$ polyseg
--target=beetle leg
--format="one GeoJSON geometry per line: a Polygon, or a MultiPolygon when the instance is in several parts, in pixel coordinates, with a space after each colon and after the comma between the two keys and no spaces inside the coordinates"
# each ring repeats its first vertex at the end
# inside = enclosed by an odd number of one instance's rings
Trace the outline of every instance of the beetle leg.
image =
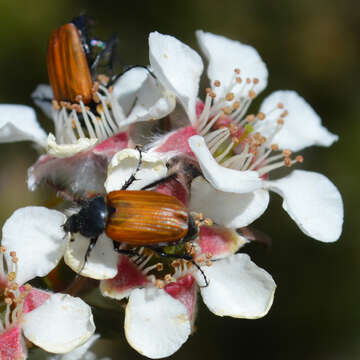
{"type": "Polygon", "coordinates": [[[84,262],[79,273],[83,270],[90,254],[92,250],[96,244],[98,237],[95,237],[90,239],[90,242],[88,247],[84,258],[84,262]]]}
{"type": "Polygon", "coordinates": [[[126,190],[136,179],[136,173],[140,170],[142,163],[142,151],[140,147],[140,146],[137,145],[135,149],[139,151],[139,161],[136,169],[135,170],[135,171],[130,177],[124,184],[121,189],[122,190],[126,190]]]}
{"type": "Polygon", "coordinates": [[[113,246],[115,251],[120,254],[132,256],[139,256],[137,257],[143,256],[137,252],[133,250],[125,249],[120,249],[119,247],[121,243],[117,242],[118,241],[113,241],[113,246]]]}
{"type": "Polygon", "coordinates": [[[162,248],[157,247],[153,246],[147,246],[147,247],[156,252],[159,256],[167,258],[182,259],[188,261],[190,261],[201,273],[204,279],[205,283],[205,285],[199,287],[206,287],[210,284],[204,272],[201,268],[194,260],[192,256],[187,254],[168,254],[164,252],[162,248]]]}

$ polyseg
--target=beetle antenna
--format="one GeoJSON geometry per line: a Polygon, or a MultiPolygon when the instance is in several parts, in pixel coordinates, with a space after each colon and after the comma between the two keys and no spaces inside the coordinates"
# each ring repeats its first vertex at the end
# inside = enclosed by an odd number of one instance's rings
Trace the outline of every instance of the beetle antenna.
{"type": "Polygon", "coordinates": [[[135,149],[139,151],[139,161],[136,169],[135,170],[135,171],[130,177],[124,184],[121,189],[122,190],[126,190],[136,179],[136,174],[140,169],[142,165],[142,152],[141,147],[140,145],[136,145],[135,149]]]}
{"type": "Polygon", "coordinates": [[[109,82],[108,85],[109,86],[113,85],[117,80],[127,72],[135,68],[142,68],[146,70],[154,79],[158,79],[157,78],[155,75],[147,66],[143,65],[133,65],[126,67],[126,69],[120,73],[112,77],[109,82]]]}

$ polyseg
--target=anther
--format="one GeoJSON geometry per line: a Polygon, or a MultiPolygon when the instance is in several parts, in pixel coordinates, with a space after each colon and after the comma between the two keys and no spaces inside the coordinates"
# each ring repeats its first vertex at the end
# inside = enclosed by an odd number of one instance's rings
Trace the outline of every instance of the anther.
{"type": "Polygon", "coordinates": [[[276,151],[280,150],[279,149],[279,146],[276,144],[272,144],[271,146],[271,150],[276,151]]]}
{"type": "MultiPolygon", "coordinates": [[[[212,226],[214,223],[212,219],[208,218],[206,218],[206,220],[205,218],[203,222],[204,224],[205,225],[212,226]]],[[[236,141],[239,141],[237,140],[239,139],[235,138],[236,141]]]]}
{"type": "Polygon", "coordinates": [[[171,266],[175,268],[179,267],[181,264],[182,263],[178,260],[174,260],[173,262],[172,260],[171,266]]]}
{"type": "Polygon", "coordinates": [[[236,82],[240,84],[242,82],[242,78],[240,77],[236,77],[236,82]]]}
{"type": "Polygon", "coordinates": [[[282,156],[288,157],[292,154],[291,150],[287,149],[285,149],[286,150],[283,150],[282,154],[284,155],[282,156]]]}
{"type": "Polygon", "coordinates": [[[282,118],[286,117],[288,115],[288,111],[286,110],[284,111],[283,112],[280,116],[282,118]]]}
{"type": "Polygon", "coordinates": [[[208,252],[207,251],[206,256],[207,259],[211,259],[213,255],[211,254],[213,253],[208,252]]]}
{"type": "Polygon", "coordinates": [[[1,253],[5,253],[6,252],[6,248],[4,246],[0,246],[0,251],[1,253]]]}
{"type": "Polygon", "coordinates": [[[240,106],[240,102],[239,101],[235,101],[233,104],[233,109],[235,110],[239,108],[240,106]]]}
{"type": "Polygon", "coordinates": [[[260,112],[257,114],[257,118],[260,120],[264,120],[266,115],[264,114],[266,113],[260,112]]]}
{"type": "Polygon", "coordinates": [[[300,163],[303,163],[304,159],[302,155],[299,155],[295,157],[295,160],[300,163]]]}
{"type": "Polygon", "coordinates": [[[157,271],[163,271],[164,267],[162,263],[157,263],[156,266],[157,271]]]}
{"type": "Polygon", "coordinates": [[[227,101],[232,101],[233,100],[235,96],[234,93],[230,92],[228,93],[227,93],[225,98],[226,98],[227,101]]]}
{"type": "Polygon", "coordinates": [[[103,74],[100,74],[97,76],[97,80],[105,86],[109,83],[110,79],[109,77],[103,74]]]}
{"type": "Polygon", "coordinates": [[[254,84],[258,84],[259,83],[259,79],[258,78],[254,78],[253,81],[254,84]]]}
{"type": "Polygon", "coordinates": [[[172,278],[171,274],[166,274],[164,277],[165,282],[168,283],[172,282],[172,278]]]}
{"type": "Polygon", "coordinates": [[[216,87],[220,87],[221,83],[219,80],[215,80],[214,82],[214,86],[216,87]]]}
{"type": "Polygon", "coordinates": [[[14,257],[13,256],[11,260],[12,262],[13,263],[17,263],[19,259],[15,256],[14,257]]]}
{"type": "Polygon", "coordinates": [[[287,167],[291,167],[292,163],[290,158],[289,157],[285,157],[287,158],[284,158],[284,165],[287,167]]]}
{"type": "Polygon", "coordinates": [[[11,305],[12,303],[12,299],[8,297],[7,296],[4,300],[4,301],[7,305],[11,305]]]}
{"type": "Polygon", "coordinates": [[[256,96],[256,94],[254,90],[250,90],[248,94],[250,98],[250,99],[254,99],[256,96]]]}
{"type": "Polygon", "coordinates": [[[157,279],[155,282],[155,286],[160,289],[163,289],[165,285],[163,280],[157,279]]]}
{"type": "Polygon", "coordinates": [[[232,111],[232,107],[228,106],[223,108],[222,107],[222,112],[223,110],[224,114],[229,115],[231,115],[232,111]]]}
{"type": "Polygon", "coordinates": [[[10,272],[8,275],[8,281],[12,282],[13,281],[14,281],[16,277],[16,273],[14,272],[10,272]]]}
{"type": "Polygon", "coordinates": [[[251,79],[250,78],[246,78],[246,83],[249,84],[251,83],[251,79]]]}
{"type": "Polygon", "coordinates": [[[255,119],[255,115],[251,114],[250,114],[246,116],[245,120],[249,123],[253,122],[255,119]]]}
{"type": "Polygon", "coordinates": [[[207,260],[209,261],[206,261],[206,266],[211,266],[212,265],[212,261],[211,260],[207,260]]]}
{"type": "Polygon", "coordinates": [[[76,95],[75,100],[75,101],[80,103],[83,99],[83,96],[79,94],[80,95],[76,95]]]}
{"type": "Polygon", "coordinates": [[[61,108],[59,102],[55,100],[52,100],[52,104],[54,109],[56,110],[60,110],[61,108]]]}
{"type": "Polygon", "coordinates": [[[15,251],[11,251],[10,254],[11,257],[16,257],[16,252],[15,251]]]}
{"type": "Polygon", "coordinates": [[[236,74],[240,74],[240,69],[236,68],[235,67],[234,71],[236,74]]]}
{"type": "Polygon", "coordinates": [[[277,122],[278,125],[283,125],[284,124],[284,120],[282,119],[278,119],[277,122]]]}

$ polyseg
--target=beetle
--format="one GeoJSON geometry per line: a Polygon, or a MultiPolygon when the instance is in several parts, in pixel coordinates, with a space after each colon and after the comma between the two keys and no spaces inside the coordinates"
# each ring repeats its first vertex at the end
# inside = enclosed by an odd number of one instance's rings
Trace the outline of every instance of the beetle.
{"type": "Polygon", "coordinates": [[[47,53],[47,66],[49,79],[54,95],[54,100],[73,103],[77,102],[80,97],[84,104],[91,104],[94,81],[97,75],[97,68],[102,58],[109,55],[112,68],[114,53],[114,49],[117,42],[117,37],[113,36],[109,41],[105,42],[97,40],[89,40],[86,25],[86,17],[80,16],[54,30],[49,41],[47,53]],[[94,50],[96,47],[102,50],[96,55],[94,50]]]}
{"type": "Polygon", "coordinates": [[[81,207],[79,211],[68,218],[63,226],[64,230],[71,233],[79,233],[91,240],[85,255],[83,266],[84,267],[88,258],[100,235],[105,232],[108,237],[113,240],[114,248],[117,252],[132,255],[137,255],[134,251],[118,248],[122,244],[126,244],[134,247],[141,246],[147,247],[156,252],[161,256],[191,261],[203,275],[207,286],[208,282],[202,270],[190,254],[167,254],[161,247],[191,241],[197,237],[199,231],[198,226],[186,207],[182,202],[175,197],[146,189],[151,188],[162,182],[175,177],[175,173],[146,186],[141,190],[126,190],[136,179],[135,175],[140,169],[142,161],[141,151],[138,147],[140,154],[139,162],[134,174],[129,178],[120,190],[110,192],[107,196],[100,195],[88,200],[80,200],[81,207]]]}

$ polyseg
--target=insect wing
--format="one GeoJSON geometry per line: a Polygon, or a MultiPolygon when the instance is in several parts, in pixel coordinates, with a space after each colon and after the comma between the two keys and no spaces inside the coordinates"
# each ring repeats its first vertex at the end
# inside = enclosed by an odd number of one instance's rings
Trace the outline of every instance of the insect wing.
{"type": "Polygon", "coordinates": [[[89,67],[78,30],[74,24],[68,23],[55,30],[52,34],[49,43],[47,54],[47,63],[49,79],[54,95],[54,99],[58,101],[69,101],[75,103],[77,95],[81,95],[83,103],[88,104],[91,100],[92,80],[89,67]]]}
{"type": "Polygon", "coordinates": [[[188,230],[188,212],[184,204],[174,197],[151,191],[115,191],[108,194],[108,204],[115,209],[114,213],[110,216],[106,228],[106,234],[113,240],[133,245],[152,245],[169,243],[177,241],[183,238],[186,234],[188,230]]]}

